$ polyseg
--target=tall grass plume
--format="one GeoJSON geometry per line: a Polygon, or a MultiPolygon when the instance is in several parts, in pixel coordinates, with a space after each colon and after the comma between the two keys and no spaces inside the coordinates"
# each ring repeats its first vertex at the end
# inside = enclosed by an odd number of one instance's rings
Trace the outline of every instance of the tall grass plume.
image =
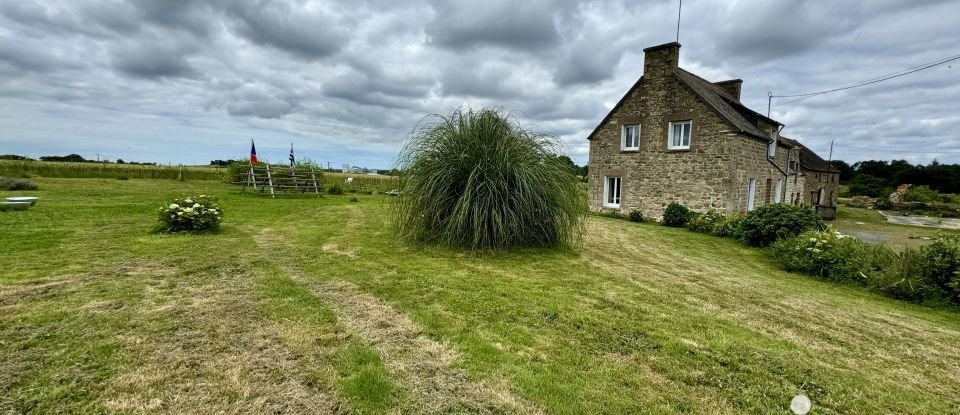
{"type": "Polygon", "coordinates": [[[433,115],[421,122],[409,136],[398,157],[397,166],[400,171],[400,194],[395,205],[395,228],[400,237],[411,242],[435,244],[473,250],[495,250],[528,246],[552,246],[577,243],[582,235],[585,207],[585,198],[572,171],[557,157],[564,154],[564,147],[558,138],[526,128],[513,116],[498,109],[459,109],[446,116],[433,115]]]}

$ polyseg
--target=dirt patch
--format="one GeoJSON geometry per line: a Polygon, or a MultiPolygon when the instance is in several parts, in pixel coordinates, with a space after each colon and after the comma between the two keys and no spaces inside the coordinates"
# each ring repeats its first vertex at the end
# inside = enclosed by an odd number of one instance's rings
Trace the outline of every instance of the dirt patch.
{"type": "Polygon", "coordinates": [[[337,244],[333,243],[324,244],[321,248],[322,252],[327,254],[331,254],[345,256],[351,258],[358,258],[357,254],[353,251],[349,250],[342,250],[337,244]]]}

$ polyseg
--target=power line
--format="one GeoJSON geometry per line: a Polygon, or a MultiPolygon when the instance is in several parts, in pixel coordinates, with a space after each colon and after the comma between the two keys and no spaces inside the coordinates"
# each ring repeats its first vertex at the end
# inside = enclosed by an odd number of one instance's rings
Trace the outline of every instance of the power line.
{"type": "Polygon", "coordinates": [[[936,149],[929,151],[923,151],[905,150],[892,148],[876,147],[851,146],[845,145],[837,144],[834,146],[841,148],[859,150],[869,150],[890,152],[922,154],[960,154],[960,149],[936,150],[936,149]]]}
{"type": "Polygon", "coordinates": [[[896,72],[856,83],[851,85],[827,90],[800,94],[780,95],[769,95],[770,98],[785,98],[800,97],[804,98],[844,90],[856,88],[881,82],[910,74],[935,67],[940,65],[960,59],[960,55],[956,55],[945,58],[919,65],[896,72]]]}

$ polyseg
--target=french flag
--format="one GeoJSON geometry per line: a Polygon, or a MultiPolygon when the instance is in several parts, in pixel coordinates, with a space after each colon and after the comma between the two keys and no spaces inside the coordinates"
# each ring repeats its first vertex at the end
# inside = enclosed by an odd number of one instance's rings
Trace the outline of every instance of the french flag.
{"type": "Polygon", "coordinates": [[[253,140],[251,140],[251,144],[250,163],[253,164],[258,164],[258,160],[256,152],[255,145],[253,140]]]}

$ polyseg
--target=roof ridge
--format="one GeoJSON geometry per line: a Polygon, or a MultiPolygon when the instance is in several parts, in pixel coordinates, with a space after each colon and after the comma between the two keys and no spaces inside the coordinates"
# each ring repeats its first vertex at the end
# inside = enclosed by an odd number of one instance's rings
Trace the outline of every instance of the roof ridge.
{"type": "Polygon", "coordinates": [[[726,98],[731,98],[729,99],[734,100],[732,96],[725,89],[721,88],[714,83],[694,73],[678,67],[676,69],[684,72],[705,82],[711,85],[714,90],[718,93],[722,95],[726,98]]]}

